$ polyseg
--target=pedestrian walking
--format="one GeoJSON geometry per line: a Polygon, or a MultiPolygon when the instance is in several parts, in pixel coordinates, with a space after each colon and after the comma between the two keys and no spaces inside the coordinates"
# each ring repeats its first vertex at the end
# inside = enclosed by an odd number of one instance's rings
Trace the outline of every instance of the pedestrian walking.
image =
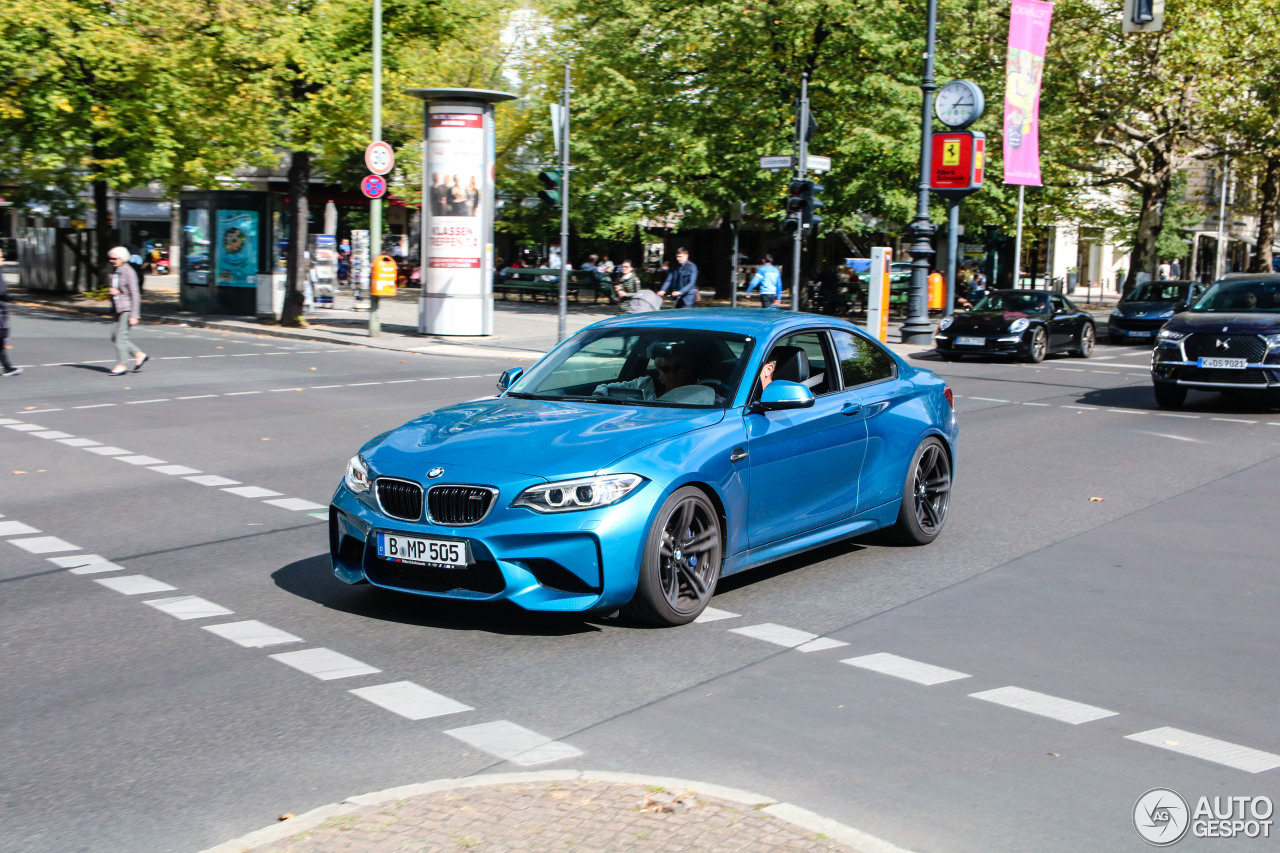
{"type": "Polygon", "coordinates": [[[633,266],[632,261],[624,259],[618,266],[620,274],[618,281],[614,283],[613,287],[617,300],[624,304],[642,289],[643,285],[633,266]]]}
{"type": "Polygon", "coordinates": [[[1175,258],[1170,263],[1170,274],[1173,280],[1181,280],[1182,276],[1182,270],[1180,260],[1175,258]]]}
{"type": "Polygon", "coordinates": [[[696,266],[689,258],[688,248],[680,247],[675,251],[676,266],[670,273],[658,295],[663,297],[670,295],[674,301],[674,308],[691,308],[698,299],[697,281],[698,271],[696,266]]]}
{"type": "Polygon", "coordinates": [[[1159,280],[1170,280],[1171,266],[1167,261],[1161,261],[1158,265],[1157,272],[1157,276],[1159,280]]]}
{"type": "Polygon", "coordinates": [[[9,319],[8,302],[10,297],[2,266],[5,259],[3,251],[0,248],[0,376],[15,376],[22,373],[22,368],[13,366],[7,356],[7,341],[10,323],[9,319]]]}
{"type": "Polygon", "coordinates": [[[133,372],[138,372],[150,357],[130,340],[131,327],[137,324],[140,317],[141,297],[136,273],[129,263],[130,251],[121,245],[109,251],[109,261],[115,270],[112,275],[110,289],[115,317],[112,339],[116,346],[117,363],[108,375],[121,376],[129,371],[126,363],[133,358],[133,372]]]}
{"type": "Polygon", "coordinates": [[[746,295],[749,296],[758,289],[760,294],[761,307],[766,309],[771,307],[777,299],[781,291],[781,272],[774,264],[771,255],[766,254],[762,257],[761,262],[746,291],[746,295]]]}

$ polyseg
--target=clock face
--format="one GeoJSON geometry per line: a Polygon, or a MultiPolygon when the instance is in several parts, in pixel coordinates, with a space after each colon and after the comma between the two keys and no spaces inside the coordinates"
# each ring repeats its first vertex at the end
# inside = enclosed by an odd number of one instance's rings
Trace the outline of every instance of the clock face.
{"type": "Polygon", "coordinates": [[[956,80],[946,84],[938,90],[935,102],[935,114],[942,123],[954,128],[967,126],[977,120],[981,115],[985,106],[982,92],[975,84],[964,80],[956,80]]]}

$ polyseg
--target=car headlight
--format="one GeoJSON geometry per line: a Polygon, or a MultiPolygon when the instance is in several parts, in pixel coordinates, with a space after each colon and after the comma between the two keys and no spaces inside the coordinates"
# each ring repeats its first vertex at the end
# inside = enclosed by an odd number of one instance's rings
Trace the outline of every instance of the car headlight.
{"type": "Polygon", "coordinates": [[[644,481],[643,477],[633,474],[612,474],[607,475],[547,483],[527,488],[512,503],[513,507],[524,506],[543,513],[576,511],[606,506],[619,501],[644,481]]]}
{"type": "Polygon", "coordinates": [[[1280,334],[1263,335],[1267,343],[1269,348],[1280,348],[1280,334]]]}
{"type": "Polygon", "coordinates": [[[949,328],[954,321],[954,316],[945,316],[940,322],[938,326],[938,331],[943,331],[949,328]]]}
{"type": "Polygon", "coordinates": [[[1024,317],[1014,320],[1009,327],[1009,333],[1019,333],[1027,329],[1030,324],[1030,320],[1024,317]]]}
{"type": "Polygon", "coordinates": [[[344,483],[351,492],[358,494],[366,492],[370,489],[369,473],[367,465],[361,456],[357,454],[348,461],[344,478],[344,483]]]}
{"type": "Polygon", "coordinates": [[[1166,319],[1174,317],[1175,311],[1172,309],[1168,309],[1157,314],[1156,317],[1162,319],[1166,319]]]}
{"type": "Polygon", "coordinates": [[[1123,313],[1118,309],[1116,309],[1111,312],[1110,317],[1114,319],[1123,319],[1123,313]]]}
{"type": "Polygon", "coordinates": [[[1185,337],[1187,333],[1165,329],[1161,329],[1157,336],[1158,341],[1171,343],[1180,341],[1185,337]]]}

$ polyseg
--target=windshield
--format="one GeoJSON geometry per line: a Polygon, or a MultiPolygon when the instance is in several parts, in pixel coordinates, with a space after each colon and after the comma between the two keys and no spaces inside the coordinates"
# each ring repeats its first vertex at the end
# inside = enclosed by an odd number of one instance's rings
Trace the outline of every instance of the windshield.
{"type": "Polygon", "coordinates": [[[977,311],[1004,312],[1035,314],[1043,314],[1048,312],[1048,299],[1047,294],[1024,293],[1013,291],[995,291],[983,298],[972,310],[977,311]]]}
{"type": "Polygon", "coordinates": [[[1127,302],[1178,302],[1185,301],[1187,292],[1187,285],[1182,283],[1176,283],[1165,281],[1149,281],[1139,285],[1121,300],[1127,302]]]}
{"type": "Polygon", "coordinates": [[[531,399],[586,401],[617,404],[690,408],[725,408],[730,403],[742,377],[754,341],[746,336],[700,330],[619,327],[586,331],[571,339],[550,357],[534,367],[512,387],[509,396],[531,399]]]}
{"type": "Polygon", "coordinates": [[[1209,289],[1195,304],[1191,310],[1199,312],[1280,312],[1280,281],[1223,280],[1213,284],[1209,289]]]}

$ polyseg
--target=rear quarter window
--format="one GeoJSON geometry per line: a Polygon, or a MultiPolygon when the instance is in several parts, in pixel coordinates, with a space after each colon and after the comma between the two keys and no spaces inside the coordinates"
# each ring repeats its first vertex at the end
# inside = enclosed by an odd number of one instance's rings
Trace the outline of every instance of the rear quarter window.
{"type": "Polygon", "coordinates": [[[845,388],[850,388],[895,377],[897,373],[897,364],[890,354],[877,344],[869,340],[845,331],[833,330],[831,334],[845,388]]]}

